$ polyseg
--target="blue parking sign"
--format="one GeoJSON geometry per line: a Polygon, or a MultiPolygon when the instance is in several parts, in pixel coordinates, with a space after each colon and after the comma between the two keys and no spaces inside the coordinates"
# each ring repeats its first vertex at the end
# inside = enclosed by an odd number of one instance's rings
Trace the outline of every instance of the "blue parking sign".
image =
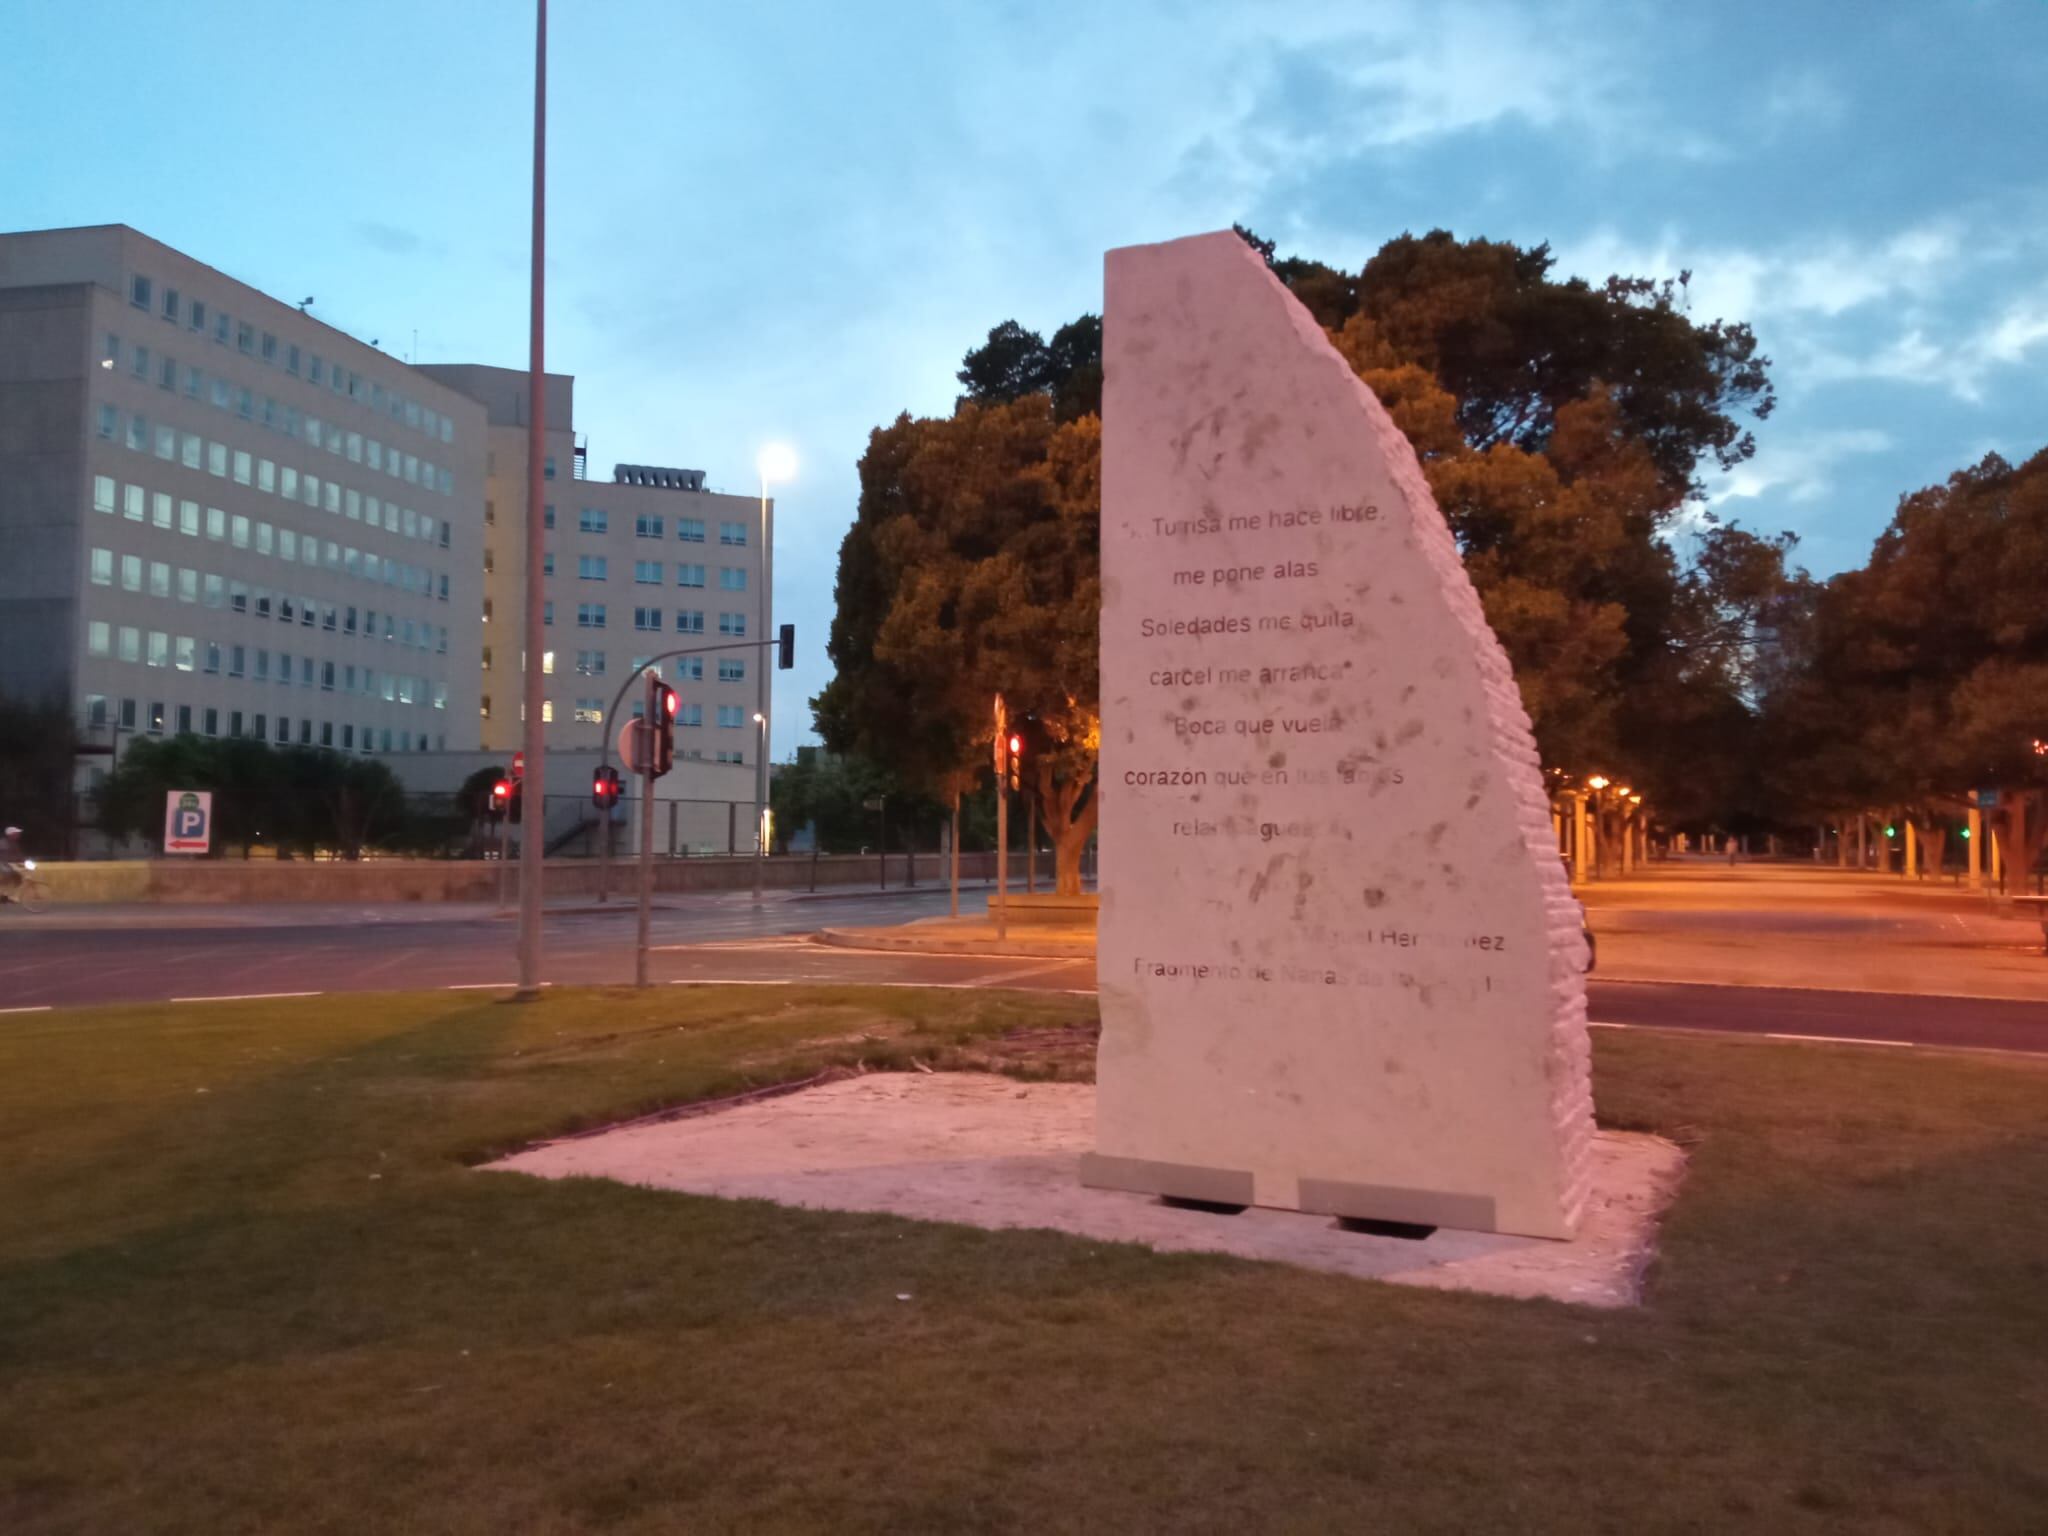
{"type": "Polygon", "coordinates": [[[211,791],[168,791],[163,849],[166,854],[189,854],[204,855],[210,852],[211,791]]]}

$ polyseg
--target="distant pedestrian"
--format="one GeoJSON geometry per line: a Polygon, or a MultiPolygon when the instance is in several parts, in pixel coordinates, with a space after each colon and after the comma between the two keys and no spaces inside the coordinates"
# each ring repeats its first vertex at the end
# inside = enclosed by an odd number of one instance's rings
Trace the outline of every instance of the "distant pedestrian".
{"type": "Polygon", "coordinates": [[[1740,845],[1736,837],[1730,835],[1725,838],[1724,846],[1728,864],[1732,867],[1739,863],[1740,845]]]}

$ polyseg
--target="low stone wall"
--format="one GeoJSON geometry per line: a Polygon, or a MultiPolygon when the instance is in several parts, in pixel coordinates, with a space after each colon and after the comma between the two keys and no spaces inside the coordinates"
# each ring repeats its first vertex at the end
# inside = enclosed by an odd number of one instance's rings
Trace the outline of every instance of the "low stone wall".
{"type": "MultiPolygon", "coordinates": [[[[284,902],[377,903],[496,900],[500,884],[497,862],[441,860],[290,861],[229,859],[168,859],[69,863],[39,862],[38,869],[55,903],[88,904],[135,902],[241,904],[284,902]]],[[[876,855],[790,856],[768,858],[761,871],[764,886],[777,891],[874,888],[882,883],[882,866],[876,855]]],[[[755,860],[745,857],[656,857],[653,866],[653,888],[665,893],[751,889],[755,860]]],[[[597,894],[601,868],[595,859],[548,860],[547,893],[551,901],[597,894]]],[[[887,887],[945,885],[947,860],[935,852],[910,857],[896,852],[887,857],[887,887]]],[[[969,852],[961,856],[962,880],[985,881],[995,876],[995,855],[969,852]]],[[[614,897],[636,890],[636,861],[620,858],[612,862],[608,886],[614,897]]],[[[1011,858],[1011,880],[1021,882],[1026,871],[1022,854],[1011,858]]],[[[507,888],[517,894],[516,861],[507,888]]],[[[1049,877],[1042,858],[1041,879],[1049,877]]]]}

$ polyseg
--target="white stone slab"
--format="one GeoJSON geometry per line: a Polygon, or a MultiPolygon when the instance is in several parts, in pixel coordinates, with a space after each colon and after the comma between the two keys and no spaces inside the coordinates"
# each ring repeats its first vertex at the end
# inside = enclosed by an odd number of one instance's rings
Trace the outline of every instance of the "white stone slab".
{"type": "Polygon", "coordinates": [[[1083,1176],[1104,1186],[1556,1238],[1570,1235],[1588,1196],[1592,1134],[1579,915],[1557,856],[1534,743],[1514,680],[1408,443],[1306,312],[1233,233],[1110,252],[1106,262],[1103,539],[1100,982],[1103,1019],[1097,1149],[1083,1176]]]}
{"type": "Polygon", "coordinates": [[[1141,1194],[1083,1188],[1076,1173],[1092,1134],[1095,1089],[1085,1084],[1029,1084],[988,1074],[873,1074],[687,1119],[639,1124],[530,1149],[489,1166],[546,1177],[597,1176],[645,1186],[733,1198],[762,1198],[805,1208],[877,1212],[998,1229],[1041,1228],[1172,1251],[1215,1252],[1400,1283],[1614,1307],[1636,1304],[1660,1215],[1680,1180],[1684,1154],[1660,1137],[1601,1134],[1592,1142],[1592,1191],[1578,1237],[1569,1243],[1444,1229],[1420,1241],[1345,1230],[1334,1218],[1255,1208],[1234,1216],[1173,1207],[1141,1194]]]}

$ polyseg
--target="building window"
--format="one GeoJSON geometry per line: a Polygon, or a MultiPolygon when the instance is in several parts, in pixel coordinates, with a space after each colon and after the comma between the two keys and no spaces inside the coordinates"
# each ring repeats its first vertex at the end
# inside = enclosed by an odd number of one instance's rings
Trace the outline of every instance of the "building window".
{"type": "Polygon", "coordinates": [[[637,607],[634,610],[634,628],[639,631],[660,631],[663,626],[662,612],[659,608],[637,607]]]}
{"type": "Polygon", "coordinates": [[[99,657],[110,656],[112,647],[111,625],[104,621],[89,621],[88,626],[88,655],[99,657]]]}
{"type": "Polygon", "coordinates": [[[747,573],[744,568],[722,567],[720,575],[720,586],[722,590],[744,592],[747,588],[747,573]]]}
{"type": "Polygon", "coordinates": [[[544,529],[553,530],[556,526],[556,508],[551,504],[545,504],[544,509],[544,529]]]}
{"type": "Polygon", "coordinates": [[[676,629],[677,633],[701,634],[705,632],[705,616],[702,610],[678,610],[676,617],[676,629]]]}
{"type": "Polygon", "coordinates": [[[546,456],[544,460],[544,479],[552,481],[555,477],[555,459],[551,456],[546,456]]]}
{"type": "Polygon", "coordinates": [[[555,554],[551,551],[544,551],[543,560],[544,575],[552,577],[555,573],[555,554]]]}
{"type": "Polygon", "coordinates": [[[177,706],[176,721],[176,729],[178,734],[182,735],[191,733],[193,726],[193,715],[192,706],[182,704],[177,706]]]}
{"type": "Polygon", "coordinates": [[[747,525],[743,522],[721,521],[719,538],[722,545],[744,547],[747,543],[747,525]]]}
{"type": "Polygon", "coordinates": [[[579,511],[579,531],[586,533],[604,533],[608,531],[608,514],[605,509],[586,507],[579,511]]]}
{"type": "Polygon", "coordinates": [[[153,668],[163,668],[169,666],[170,654],[170,637],[166,632],[150,631],[147,636],[147,647],[146,664],[153,668]]]}
{"type": "Polygon", "coordinates": [[[635,525],[636,537],[658,539],[665,538],[664,519],[661,515],[642,515],[636,516],[635,525]]]}
{"type": "Polygon", "coordinates": [[[606,671],[606,653],[599,651],[578,651],[576,669],[578,675],[591,676],[604,676],[606,671]]]}
{"type": "Polygon", "coordinates": [[[745,660],[737,658],[720,658],[718,665],[718,680],[722,682],[738,682],[745,680],[745,660]]]}
{"type": "Polygon", "coordinates": [[[579,580],[607,580],[607,559],[603,556],[578,556],[578,570],[579,580]]]}
{"type": "Polygon", "coordinates": [[[103,404],[98,407],[98,434],[102,439],[113,440],[118,432],[119,412],[113,405],[103,404]]]}
{"type": "Polygon", "coordinates": [[[161,701],[151,701],[148,706],[146,721],[146,728],[150,734],[162,735],[165,729],[167,713],[165,704],[161,701]]]}
{"type": "Polygon", "coordinates": [[[737,612],[721,612],[719,619],[719,632],[724,636],[743,637],[746,633],[746,614],[737,612]]]}
{"type": "Polygon", "coordinates": [[[166,287],[162,297],[162,315],[168,320],[175,322],[180,316],[180,300],[178,290],[166,287]]]}
{"type": "Polygon", "coordinates": [[[142,562],[139,556],[125,555],[121,557],[121,585],[123,590],[131,592],[140,592],[142,582],[142,562]]]}
{"type": "Polygon", "coordinates": [[[717,707],[717,723],[720,728],[740,728],[743,723],[743,706],[722,704],[717,707]]]}
{"type": "Polygon", "coordinates": [[[543,607],[543,619],[544,627],[550,627],[554,625],[553,600],[544,600],[543,607]]]}
{"type": "Polygon", "coordinates": [[[706,582],[706,567],[701,564],[687,564],[679,563],[677,567],[677,579],[679,587],[702,588],[706,582]]]}
{"type": "Polygon", "coordinates": [[[130,301],[132,306],[146,311],[151,307],[152,295],[152,287],[151,280],[144,276],[136,275],[131,278],[131,294],[130,301]]]}
{"type": "Polygon", "coordinates": [[[245,354],[253,353],[255,344],[255,329],[250,322],[239,322],[235,328],[237,350],[245,354]]]}
{"type": "Polygon", "coordinates": [[[603,604],[586,603],[578,605],[578,627],[600,629],[606,627],[606,610],[603,604]]]}
{"type": "Polygon", "coordinates": [[[678,705],[677,722],[680,726],[701,728],[703,724],[703,706],[697,703],[678,705]]]}
{"type": "Polygon", "coordinates": [[[676,676],[679,681],[702,681],[704,676],[704,658],[700,656],[691,656],[677,659],[674,663],[676,676]]]}
{"type": "Polygon", "coordinates": [[[603,723],[603,702],[601,698],[592,698],[578,698],[575,703],[574,718],[577,723],[603,723]]]}
{"type": "Polygon", "coordinates": [[[147,451],[149,440],[148,424],[145,417],[138,413],[132,415],[129,419],[127,442],[129,448],[138,451],[147,451]]]}
{"type": "Polygon", "coordinates": [[[90,580],[94,585],[111,586],[113,577],[113,554],[110,549],[95,547],[90,550],[90,580]]]}
{"type": "Polygon", "coordinates": [[[677,518],[677,536],[681,542],[705,543],[706,534],[704,521],[700,519],[686,518],[677,518]]]}

